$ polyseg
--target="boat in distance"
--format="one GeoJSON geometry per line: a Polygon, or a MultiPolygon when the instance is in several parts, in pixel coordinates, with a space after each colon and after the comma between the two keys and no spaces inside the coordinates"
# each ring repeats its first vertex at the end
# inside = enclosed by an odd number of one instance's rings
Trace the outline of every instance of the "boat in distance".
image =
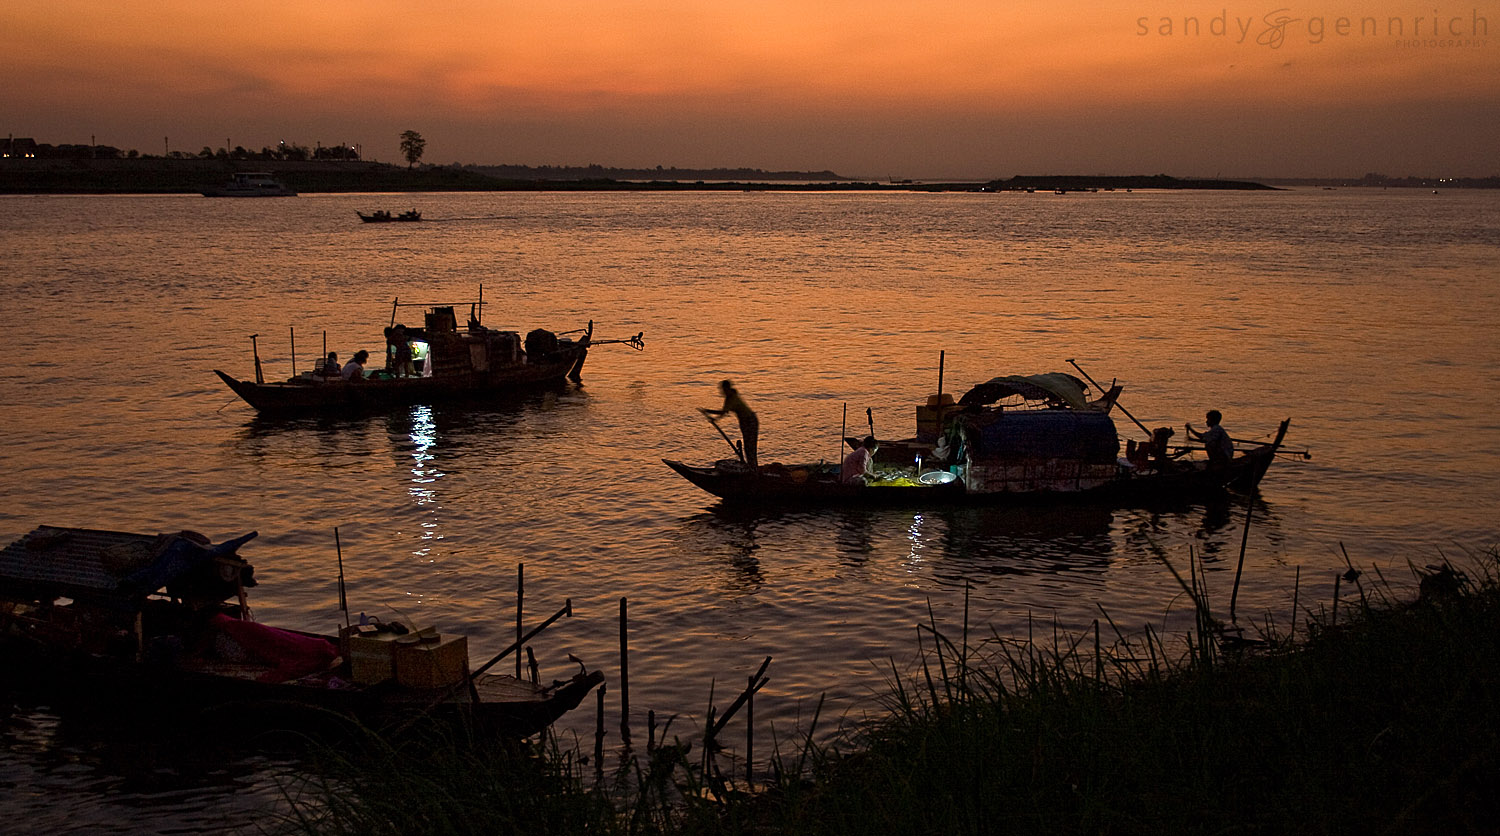
{"type": "Polygon", "coordinates": [[[356,211],[356,213],[364,223],[416,222],[422,221],[422,217],[420,211],[414,209],[395,214],[385,210],[377,210],[369,215],[356,211]]]}
{"type": "MultiPolygon", "coordinates": [[[[0,551],[0,652],[15,683],[81,708],[186,717],[225,711],[229,728],[298,729],[326,726],[329,711],[380,728],[402,725],[424,718],[463,719],[491,733],[522,738],[540,732],[578,704],[603,681],[603,673],[584,669],[549,684],[486,672],[500,657],[473,671],[469,666],[467,637],[361,619],[328,635],[271,627],[251,619],[246,588],[255,586],[254,568],[237,553],[255,532],[216,544],[190,530],[158,535],[42,525],[0,551]]],[[[571,611],[571,604],[529,635],[571,611]]]]}
{"type": "Polygon", "coordinates": [[[278,180],[269,172],[235,172],[229,182],[219,186],[205,189],[200,193],[207,197],[283,197],[296,196],[296,191],[278,180]]]}
{"type": "MultiPolygon", "coordinates": [[[[1230,490],[1251,491],[1260,483],[1281,448],[1291,420],[1283,420],[1268,441],[1233,441],[1235,452],[1228,461],[1211,463],[1199,447],[1170,444],[1171,428],[1157,428],[1146,441],[1128,440],[1122,457],[1117,429],[1111,416],[1122,386],[1089,400],[1087,386],[1072,374],[1060,373],[999,377],[971,389],[958,403],[939,393],[917,408],[918,434],[913,438],[881,443],[873,462],[873,476],[843,481],[840,463],[768,464],[753,468],[737,457],[700,466],[663,458],[668,467],[701,489],[730,503],[864,505],[986,504],[1074,500],[1125,504],[1205,500],[1230,490]]],[[[848,446],[859,447],[860,439],[846,438],[848,446]]]]}
{"type": "Polygon", "coordinates": [[[624,340],[593,340],[593,321],[582,330],[560,334],[537,328],[522,338],[519,332],[490,329],[479,322],[484,303],[481,288],[480,299],[471,305],[467,327],[458,328],[454,305],[427,306],[423,327],[408,327],[395,321],[397,312],[405,303],[393,301],[391,323],[385,330],[384,365],[355,376],[343,375],[320,359],[313,369],[282,381],[266,382],[254,340],[256,380],[241,380],[217,368],[214,373],[244,401],[262,413],[348,412],[463,399],[491,400],[581,377],[582,368],[592,346],[621,343],[643,351],[643,333],[624,340]]]}

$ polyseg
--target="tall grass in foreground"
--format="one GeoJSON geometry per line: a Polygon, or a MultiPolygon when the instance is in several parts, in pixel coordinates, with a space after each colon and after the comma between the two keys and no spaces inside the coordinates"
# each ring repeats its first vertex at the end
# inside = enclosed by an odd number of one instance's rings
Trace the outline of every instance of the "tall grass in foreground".
{"type": "Polygon", "coordinates": [[[1449,570],[1431,574],[1418,601],[1402,604],[1382,580],[1367,590],[1350,567],[1358,602],[1308,613],[1307,638],[1294,645],[1283,637],[1263,635],[1248,652],[1243,641],[1228,642],[1194,584],[1199,630],[1175,656],[1154,636],[1101,648],[1098,634],[1044,648],[994,637],[978,643],[925,628],[931,640],[917,678],[892,677],[887,716],[835,745],[776,753],[771,779],[754,794],[734,791],[708,761],[688,757],[682,747],[662,747],[624,764],[611,780],[592,784],[573,753],[472,746],[460,739],[385,744],[304,784],[293,829],[317,833],[789,833],[806,834],[1485,833],[1500,832],[1500,579],[1500,555],[1493,551],[1474,560],[1471,576],[1449,570]]]}

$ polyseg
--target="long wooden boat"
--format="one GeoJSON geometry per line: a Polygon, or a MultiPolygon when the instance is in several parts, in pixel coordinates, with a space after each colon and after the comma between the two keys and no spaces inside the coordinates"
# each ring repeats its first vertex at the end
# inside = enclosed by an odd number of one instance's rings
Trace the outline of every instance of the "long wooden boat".
{"type": "Polygon", "coordinates": [[[852,484],[839,481],[839,463],[771,464],[753,468],[734,458],[699,466],[664,458],[665,465],[704,491],[732,503],[896,505],[973,504],[1073,500],[1139,504],[1159,500],[1203,500],[1230,490],[1254,490],[1279,452],[1291,421],[1282,421],[1268,442],[1236,442],[1236,453],[1227,464],[1211,465],[1201,450],[1169,443],[1173,432],[1165,427],[1153,431],[1149,441],[1128,441],[1122,456],[1118,432],[1110,415],[1122,388],[1118,386],[1091,400],[1085,383],[1066,373],[996,378],[971,390],[957,403],[939,394],[917,409],[918,436],[882,444],[875,458],[876,480],[852,484]]]}
{"type": "Polygon", "coordinates": [[[364,223],[416,222],[422,221],[422,217],[420,211],[414,209],[395,214],[385,210],[377,210],[369,215],[356,211],[356,213],[364,223]]]}
{"type": "Polygon", "coordinates": [[[643,333],[624,340],[593,340],[593,321],[580,331],[561,335],[539,328],[522,337],[519,332],[490,329],[479,323],[484,303],[481,290],[480,301],[472,303],[467,327],[458,328],[454,305],[429,305],[422,328],[396,323],[397,310],[406,303],[393,302],[391,325],[385,329],[385,367],[368,370],[358,381],[323,373],[321,366],[282,381],[266,382],[256,347],[255,352],[256,380],[242,380],[216,368],[217,376],[247,403],[261,412],[276,414],[323,411],[344,412],[459,399],[491,399],[579,378],[591,346],[622,342],[638,350],[644,348],[643,333]],[[410,367],[403,370],[396,359],[403,344],[413,360],[410,367]]]}
{"type": "Polygon", "coordinates": [[[584,670],[548,684],[470,670],[466,637],[371,623],[326,635],[275,628],[250,620],[246,588],[254,585],[254,570],[237,552],[255,533],[214,545],[189,531],[162,536],[42,525],[0,551],[0,646],[10,677],[69,701],[105,710],[173,712],[229,712],[231,721],[259,728],[303,728],[309,721],[327,723],[329,711],[378,727],[425,717],[461,717],[501,735],[524,737],[540,731],[577,705],[604,680],[601,672],[584,670]]]}

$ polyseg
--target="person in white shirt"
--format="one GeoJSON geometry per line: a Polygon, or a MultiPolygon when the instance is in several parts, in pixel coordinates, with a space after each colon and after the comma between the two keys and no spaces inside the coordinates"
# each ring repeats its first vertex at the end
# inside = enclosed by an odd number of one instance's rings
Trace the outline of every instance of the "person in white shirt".
{"type": "Polygon", "coordinates": [[[354,354],[349,363],[345,364],[340,373],[343,380],[355,382],[364,382],[364,365],[368,359],[368,351],[360,350],[354,354]]]}
{"type": "Polygon", "coordinates": [[[1209,410],[1204,418],[1209,428],[1200,434],[1189,424],[1185,425],[1190,438],[1204,442],[1209,462],[1211,467],[1223,467],[1229,464],[1234,454],[1234,448],[1232,440],[1225,429],[1221,425],[1222,416],[1219,410],[1209,410]]]}

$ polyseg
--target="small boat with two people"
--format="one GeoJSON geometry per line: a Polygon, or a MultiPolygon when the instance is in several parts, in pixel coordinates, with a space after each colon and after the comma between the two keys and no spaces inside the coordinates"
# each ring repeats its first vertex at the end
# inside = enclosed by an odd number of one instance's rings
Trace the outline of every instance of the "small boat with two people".
{"type": "Polygon", "coordinates": [[[393,214],[386,210],[377,210],[368,215],[357,211],[356,213],[364,223],[418,222],[422,220],[421,212],[415,209],[393,214]]]}
{"type": "MultiPolygon", "coordinates": [[[[1228,440],[1233,449],[1226,459],[1210,461],[1201,445],[1172,444],[1172,428],[1149,430],[1129,415],[1147,436],[1145,440],[1128,439],[1123,452],[1112,415],[1123,387],[1117,385],[1090,398],[1088,384],[1069,373],[1000,376],[972,388],[956,402],[940,391],[916,408],[917,436],[897,441],[879,442],[872,456],[872,472],[852,479],[845,478],[841,462],[749,466],[740,456],[700,466],[664,458],[664,464],[704,491],[733,503],[899,505],[1079,500],[1121,503],[1205,499],[1230,489],[1248,492],[1257,486],[1278,453],[1310,454],[1281,447],[1291,420],[1283,420],[1267,441],[1228,440]]],[[[845,437],[845,444],[857,449],[866,442],[845,437]]]]}
{"type": "Polygon", "coordinates": [[[459,328],[454,304],[393,303],[390,324],[385,330],[385,366],[354,374],[330,364],[327,352],[308,372],[296,373],[293,344],[293,376],[283,381],[266,382],[255,336],[251,336],[256,380],[242,380],[216,369],[218,377],[253,408],[268,414],[325,411],[350,411],[461,399],[491,399],[581,378],[581,370],[591,347],[617,343],[644,350],[643,332],[627,339],[595,340],[592,321],[578,331],[558,333],[536,328],[523,336],[517,331],[491,329],[480,322],[485,303],[481,286],[478,301],[470,303],[467,325],[459,328]],[[396,320],[402,307],[426,308],[422,327],[408,327],[396,320]]]}
{"type": "Polygon", "coordinates": [[[344,623],[333,635],[270,627],[252,619],[246,589],[256,585],[254,568],[238,552],[256,532],[215,543],[189,530],[158,535],[41,525],[0,551],[0,654],[13,683],[83,710],[103,710],[134,718],[148,714],[181,721],[213,710],[231,728],[318,730],[327,725],[329,711],[374,727],[399,727],[424,717],[467,720],[488,733],[523,738],[544,730],[603,682],[603,672],[580,670],[548,684],[487,671],[559,618],[571,615],[571,602],[482,667],[470,669],[467,636],[349,616],[340,561],[339,586],[344,623]]]}
{"type": "Polygon", "coordinates": [[[278,180],[269,172],[235,172],[228,183],[202,190],[202,195],[208,197],[279,197],[296,196],[296,191],[278,180]]]}

